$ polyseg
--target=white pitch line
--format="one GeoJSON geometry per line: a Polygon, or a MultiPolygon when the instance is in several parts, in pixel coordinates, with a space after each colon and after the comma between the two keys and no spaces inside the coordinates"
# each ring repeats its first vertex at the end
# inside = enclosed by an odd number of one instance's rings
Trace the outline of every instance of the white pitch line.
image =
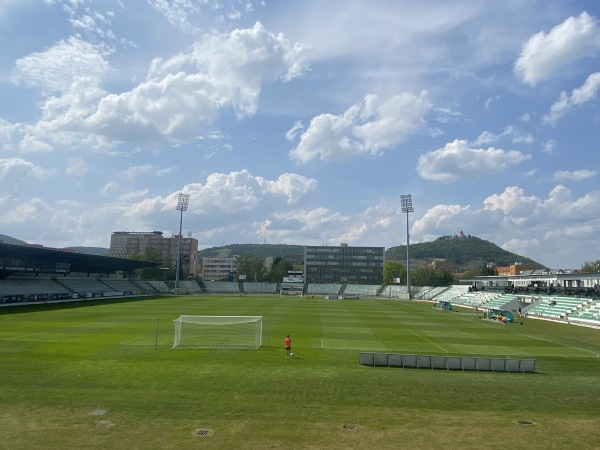
{"type": "Polygon", "coordinates": [[[51,333],[53,331],[43,331],[45,332],[40,332],[27,334],[15,336],[4,338],[0,338],[0,340],[9,340],[20,339],[26,337],[35,336],[43,334],[51,333]]]}
{"type": "Polygon", "coordinates": [[[136,340],[144,336],[136,336],[136,337],[129,339],[125,341],[120,342],[119,345],[121,345],[131,341],[136,340]]]}
{"type": "Polygon", "coordinates": [[[431,344],[439,348],[445,352],[448,353],[448,350],[447,350],[442,347],[438,345],[418,334],[409,329],[406,329],[410,332],[418,337],[431,344]]]}
{"type": "Polygon", "coordinates": [[[569,345],[543,338],[523,333],[517,332],[518,334],[529,337],[535,339],[551,343],[557,345],[566,347],[581,351],[590,353],[595,354],[597,354],[597,352],[585,349],[583,349],[569,345]]]}

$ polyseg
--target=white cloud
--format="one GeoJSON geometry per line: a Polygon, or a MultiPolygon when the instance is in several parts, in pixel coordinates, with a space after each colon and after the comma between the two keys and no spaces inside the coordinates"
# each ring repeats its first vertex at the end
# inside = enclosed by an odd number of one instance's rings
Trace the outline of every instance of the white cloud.
{"type": "Polygon", "coordinates": [[[98,192],[101,196],[106,198],[111,196],[118,191],[119,187],[119,184],[113,181],[109,181],[111,182],[106,183],[102,188],[98,190],[98,192]]]}
{"type": "Polygon", "coordinates": [[[563,226],[578,220],[596,217],[600,212],[600,191],[593,192],[576,199],[573,198],[571,190],[562,185],[557,185],[549,193],[546,200],[536,196],[526,196],[523,188],[514,186],[506,188],[503,193],[491,195],[484,200],[484,209],[491,211],[501,210],[504,215],[524,226],[533,223],[550,229],[554,224],[563,222],[563,226]]]}
{"type": "Polygon", "coordinates": [[[48,98],[42,106],[42,120],[27,127],[28,145],[20,145],[29,150],[50,150],[56,144],[107,150],[122,142],[144,144],[151,141],[160,142],[169,139],[176,141],[196,138],[207,124],[215,120],[222,108],[232,107],[239,117],[255,114],[262,85],[277,80],[289,81],[306,71],[305,55],[308,50],[303,44],[289,42],[282,34],[270,34],[259,22],[253,28],[233,30],[229,33],[215,33],[206,35],[188,50],[165,60],[156,59],[152,62],[147,80],[128,91],[118,94],[108,94],[100,87],[100,77],[109,69],[100,48],[75,38],[63,41],[46,52],[20,59],[14,75],[15,81],[25,82],[51,91],[61,91],[61,95],[48,98]],[[95,74],[91,78],[82,74],[95,74]]]}
{"type": "Polygon", "coordinates": [[[3,213],[0,217],[0,224],[6,226],[18,224],[27,224],[31,222],[42,221],[46,224],[56,223],[51,220],[53,216],[51,209],[45,202],[38,198],[32,198],[25,202],[21,202],[5,197],[0,200],[0,207],[2,207],[3,213]]]}
{"type": "Polygon", "coordinates": [[[597,171],[593,170],[581,169],[582,170],[568,171],[555,171],[553,179],[559,181],[579,181],[595,177],[597,175],[597,171]]]}
{"type": "MultiPolygon", "coordinates": [[[[437,205],[427,210],[420,219],[415,220],[413,224],[411,233],[419,236],[425,240],[433,239],[439,237],[441,230],[447,230],[449,226],[453,228],[459,227],[456,218],[462,215],[468,215],[471,211],[471,206],[453,205],[437,205]]],[[[443,232],[440,234],[447,234],[443,232]]]]}
{"type": "MultiPolygon", "coordinates": [[[[182,191],[190,195],[189,206],[189,211],[195,214],[210,215],[235,214],[241,211],[262,211],[261,207],[265,208],[270,213],[284,205],[290,205],[317,188],[317,181],[300,175],[287,173],[280,176],[275,180],[268,180],[262,177],[254,176],[247,170],[242,170],[237,172],[209,174],[205,184],[197,183],[188,184],[183,187],[182,191]]],[[[145,216],[167,210],[174,209],[177,202],[178,191],[163,197],[161,196],[145,199],[131,207],[131,214],[145,216]]]]}
{"type": "Polygon", "coordinates": [[[287,81],[301,74],[305,68],[303,55],[307,49],[300,44],[293,44],[282,36],[269,33],[258,22],[253,28],[235,30],[228,34],[214,34],[205,36],[190,49],[167,60],[154,59],[147,80],[132,90],[122,94],[112,94],[102,99],[97,112],[88,119],[90,126],[108,129],[127,127],[132,135],[136,129],[145,136],[156,139],[161,136],[187,140],[197,135],[199,126],[213,121],[222,108],[233,107],[239,117],[253,115],[256,111],[262,84],[280,79],[287,81]]]}
{"type": "Polygon", "coordinates": [[[487,99],[484,104],[485,108],[485,109],[489,109],[492,103],[498,101],[501,97],[500,95],[496,95],[487,99]]]}
{"type": "Polygon", "coordinates": [[[570,97],[565,91],[561,92],[559,99],[551,106],[549,114],[543,116],[542,121],[543,124],[554,124],[570,110],[574,107],[582,105],[595,99],[600,88],[600,72],[596,72],[588,76],[586,80],[582,86],[573,90],[570,97]]]}
{"type": "Polygon", "coordinates": [[[180,27],[185,30],[190,29],[189,17],[196,14],[200,11],[197,5],[192,0],[147,0],[154,8],[165,16],[169,23],[180,27]]]}
{"type": "Polygon", "coordinates": [[[299,145],[289,152],[290,158],[298,163],[306,163],[312,160],[341,160],[361,155],[379,156],[385,150],[395,146],[424,126],[425,122],[424,116],[429,112],[432,106],[426,91],[421,91],[418,95],[406,92],[384,99],[372,94],[365,97],[364,102],[349,107],[342,115],[322,114],[313,118],[305,132],[301,134],[299,145]]]}
{"type": "Polygon", "coordinates": [[[287,198],[287,204],[292,204],[297,202],[300,197],[317,188],[317,181],[313,179],[308,179],[303,176],[295,174],[286,173],[279,176],[278,179],[273,181],[267,180],[261,177],[257,177],[256,180],[261,188],[263,193],[268,193],[285,197],[287,198]]]}
{"type": "Polygon", "coordinates": [[[67,90],[73,83],[75,79],[82,77],[88,77],[92,74],[99,79],[103,77],[109,69],[109,65],[105,58],[110,52],[106,47],[91,44],[76,37],[71,37],[66,40],[62,40],[44,52],[33,53],[16,61],[16,66],[13,72],[12,79],[14,83],[37,87],[47,92],[61,92],[67,90]]]}
{"type": "Polygon", "coordinates": [[[9,151],[13,149],[15,145],[16,140],[21,136],[23,128],[20,124],[13,124],[1,118],[0,119],[0,150],[5,151],[9,151]]]}
{"type": "Polygon", "coordinates": [[[71,175],[80,176],[84,176],[88,174],[90,170],[90,165],[81,157],[77,157],[75,158],[70,158],[68,161],[68,166],[65,170],[67,174],[71,175]]]}
{"type": "Polygon", "coordinates": [[[537,196],[525,196],[524,189],[514,186],[506,188],[501,194],[495,194],[488,197],[484,200],[484,209],[491,211],[500,210],[505,214],[516,213],[525,214],[530,213],[542,202],[537,196]]]}
{"type": "Polygon", "coordinates": [[[479,145],[484,145],[496,142],[499,136],[489,131],[483,131],[478,137],[475,141],[472,142],[472,145],[478,146],[479,145]]]}
{"type": "Polygon", "coordinates": [[[524,113],[520,118],[521,121],[525,123],[526,123],[530,122],[531,118],[531,117],[529,113],[524,113]]]}
{"type": "Polygon", "coordinates": [[[516,143],[521,143],[530,144],[534,142],[534,136],[530,133],[524,133],[519,130],[518,127],[512,126],[507,126],[501,134],[496,134],[489,131],[485,131],[480,134],[476,140],[472,142],[472,145],[478,146],[479,145],[484,145],[499,141],[500,140],[505,137],[510,138],[511,142],[516,143]]]}
{"type": "Polygon", "coordinates": [[[294,140],[299,130],[305,129],[303,124],[302,121],[296,121],[292,127],[292,128],[287,131],[285,135],[286,139],[292,141],[290,140],[294,140]]]}
{"type": "Polygon", "coordinates": [[[539,82],[550,78],[562,67],[584,58],[595,56],[600,48],[600,27],[597,18],[584,12],[576,17],[570,17],[560,24],[551,29],[547,34],[542,31],[534,35],[524,44],[520,55],[514,65],[514,72],[524,83],[534,86],[539,82]]]}
{"type": "Polygon", "coordinates": [[[148,164],[142,164],[144,165],[131,166],[124,170],[120,172],[120,177],[129,181],[132,181],[137,178],[145,174],[152,173],[154,169],[152,165],[148,164]]]}
{"type": "Polygon", "coordinates": [[[544,153],[551,154],[552,154],[555,148],[556,148],[557,142],[554,140],[549,140],[545,142],[544,141],[542,150],[544,153]]]}
{"type": "Polygon", "coordinates": [[[511,239],[499,245],[502,248],[507,251],[521,255],[525,255],[530,254],[538,249],[540,245],[540,240],[533,238],[535,239],[511,239]]]}
{"type": "Polygon", "coordinates": [[[420,176],[428,180],[444,182],[449,182],[479,178],[520,163],[531,158],[531,155],[525,154],[515,150],[504,150],[491,147],[487,149],[478,149],[470,148],[467,140],[455,140],[442,148],[420,156],[417,166],[417,170],[420,176]]]}
{"type": "MultiPolygon", "coordinates": [[[[27,160],[15,157],[9,158],[0,158],[0,180],[5,180],[10,174],[13,174],[15,178],[20,179],[30,177],[40,179],[46,176],[49,172],[27,160]]],[[[9,183],[4,181],[5,185],[9,183]]]]}
{"type": "MultiPolygon", "coordinates": [[[[414,222],[411,233],[414,241],[423,240],[429,241],[442,235],[455,234],[461,229],[468,234],[477,229],[477,237],[499,243],[505,249],[532,258],[538,262],[557,261],[555,256],[556,252],[568,254],[590,254],[586,249],[591,245],[595,249],[599,243],[600,227],[600,191],[595,191],[580,197],[574,197],[571,191],[564,186],[558,185],[551,190],[545,198],[534,195],[527,195],[524,188],[516,186],[507,187],[502,193],[491,195],[484,199],[483,207],[441,204],[433,206],[419,219],[414,222]]],[[[555,268],[565,265],[560,263],[555,268]]]]}

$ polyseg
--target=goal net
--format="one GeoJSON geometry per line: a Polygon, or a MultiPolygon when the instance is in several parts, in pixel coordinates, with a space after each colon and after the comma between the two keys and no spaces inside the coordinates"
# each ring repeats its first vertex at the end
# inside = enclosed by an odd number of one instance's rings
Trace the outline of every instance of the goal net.
{"type": "Polygon", "coordinates": [[[256,349],[260,347],[262,342],[262,316],[212,316],[182,315],[174,320],[175,332],[173,348],[220,349],[256,349]]]}

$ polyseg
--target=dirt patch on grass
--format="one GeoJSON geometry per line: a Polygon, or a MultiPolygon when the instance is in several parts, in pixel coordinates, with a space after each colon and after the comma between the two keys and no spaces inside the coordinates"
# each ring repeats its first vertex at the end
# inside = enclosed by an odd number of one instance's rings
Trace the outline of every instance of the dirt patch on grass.
{"type": "Polygon", "coordinates": [[[98,426],[105,428],[112,428],[116,426],[112,421],[108,420],[103,420],[96,422],[98,426]]]}

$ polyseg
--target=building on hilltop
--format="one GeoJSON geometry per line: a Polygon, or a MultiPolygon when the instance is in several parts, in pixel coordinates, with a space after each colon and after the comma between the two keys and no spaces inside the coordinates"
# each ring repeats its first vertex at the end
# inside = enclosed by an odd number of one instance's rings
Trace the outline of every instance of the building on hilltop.
{"type": "Polygon", "coordinates": [[[143,253],[148,246],[163,255],[169,255],[174,267],[176,266],[177,258],[179,251],[179,240],[181,239],[181,268],[189,276],[196,276],[197,270],[196,270],[198,247],[198,241],[192,237],[180,237],[179,235],[174,235],[170,238],[164,237],[162,232],[158,231],[146,232],[128,232],[122,231],[111,233],[110,255],[115,257],[126,258],[134,255],[143,253]]]}
{"type": "Polygon", "coordinates": [[[304,275],[307,283],[342,283],[374,285],[383,283],[383,270],[385,262],[385,247],[352,247],[343,243],[339,246],[305,246],[304,259],[304,275]]]}

